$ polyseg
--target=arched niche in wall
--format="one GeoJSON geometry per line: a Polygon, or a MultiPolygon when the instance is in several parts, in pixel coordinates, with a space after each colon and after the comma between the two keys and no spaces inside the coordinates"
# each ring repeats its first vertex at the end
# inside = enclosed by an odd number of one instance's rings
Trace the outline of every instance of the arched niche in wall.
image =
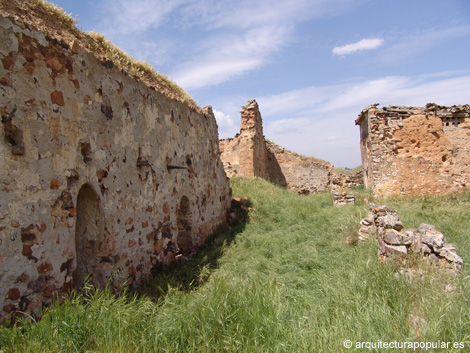
{"type": "Polygon", "coordinates": [[[73,275],[73,286],[78,289],[82,288],[88,275],[92,276],[92,283],[99,287],[104,286],[105,280],[98,267],[100,258],[98,255],[99,246],[103,239],[103,222],[99,199],[98,195],[91,185],[84,183],[79,192],[77,198],[77,214],[75,236],[75,243],[76,265],[73,275]]]}
{"type": "Polygon", "coordinates": [[[190,207],[190,201],[186,196],[182,196],[179,206],[177,210],[177,225],[178,229],[177,242],[179,249],[182,253],[187,253],[192,250],[194,245],[192,237],[192,213],[190,207]]]}

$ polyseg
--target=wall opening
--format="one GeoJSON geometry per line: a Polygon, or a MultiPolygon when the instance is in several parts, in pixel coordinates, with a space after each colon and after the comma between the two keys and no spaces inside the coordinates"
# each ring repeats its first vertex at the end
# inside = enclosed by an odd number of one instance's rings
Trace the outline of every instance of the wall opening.
{"type": "Polygon", "coordinates": [[[194,246],[192,238],[192,216],[190,207],[190,203],[189,199],[185,195],[181,199],[179,206],[177,210],[177,225],[178,229],[177,244],[180,252],[186,254],[192,251],[194,246]]]}
{"type": "Polygon", "coordinates": [[[73,286],[78,289],[82,288],[85,282],[86,277],[91,273],[93,285],[103,286],[103,276],[98,269],[99,259],[97,252],[100,245],[100,241],[103,236],[101,211],[100,210],[99,197],[90,184],[84,184],[81,188],[77,197],[77,213],[75,237],[75,243],[76,265],[73,275],[73,286]]]}
{"type": "Polygon", "coordinates": [[[462,123],[466,120],[465,119],[464,117],[453,116],[451,117],[442,117],[443,125],[444,127],[453,126],[457,127],[462,123]]]}

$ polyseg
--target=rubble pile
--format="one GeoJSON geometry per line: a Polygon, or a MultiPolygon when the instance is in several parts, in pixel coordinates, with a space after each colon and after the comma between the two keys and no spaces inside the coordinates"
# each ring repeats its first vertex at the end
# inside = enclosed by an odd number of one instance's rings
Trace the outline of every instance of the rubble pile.
{"type": "Polygon", "coordinates": [[[403,224],[400,220],[396,211],[386,206],[380,206],[371,203],[368,216],[360,221],[361,226],[359,232],[359,239],[363,240],[372,236],[376,237],[378,241],[378,255],[380,260],[389,257],[406,259],[411,253],[420,254],[431,262],[442,267],[451,268],[460,271],[463,264],[462,258],[457,254],[456,249],[453,245],[446,243],[444,235],[440,232],[432,225],[422,223],[417,229],[404,229],[403,224]]]}

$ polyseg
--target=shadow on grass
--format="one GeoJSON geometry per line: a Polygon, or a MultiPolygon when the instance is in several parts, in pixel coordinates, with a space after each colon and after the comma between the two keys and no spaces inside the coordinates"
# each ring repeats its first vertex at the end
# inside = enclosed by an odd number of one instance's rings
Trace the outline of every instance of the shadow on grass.
{"type": "Polygon", "coordinates": [[[236,215],[236,219],[230,221],[218,229],[215,233],[208,237],[204,244],[188,260],[182,259],[178,260],[167,266],[160,264],[154,267],[151,274],[138,291],[138,292],[151,298],[157,300],[162,297],[171,289],[176,289],[188,292],[197,288],[208,280],[212,272],[218,268],[218,260],[223,254],[225,250],[234,240],[236,235],[243,231],[248,220],[248,212],[246,208],[251,203],[247,202],[243,203],[232,200],[231,213],[236,215]]]}

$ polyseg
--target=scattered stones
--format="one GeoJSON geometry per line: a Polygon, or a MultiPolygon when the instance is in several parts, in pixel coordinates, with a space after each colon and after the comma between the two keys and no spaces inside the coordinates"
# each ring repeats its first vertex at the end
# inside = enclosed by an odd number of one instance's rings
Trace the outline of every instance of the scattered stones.
{"type": "Polygon", "coordinates": [[[349,193],[344,192],[340,193],[334,193],[334,205],[339,207],[347,205],[354,205],[355,203],[355,197],[354,193],[349,193]]]}
{"type": "Polygon", "coordinates": [[[445,243],[445,238],[443,234],[436,230],[434,226],[422,223],[417,230],[413,229],[403,229],[403,225],[395,211],[385,206],[379,206],[371,203],[368,216],[360,221],[359,239],[364,240],[373,236],[377,238],[378,242],[378,253],[379,259],[384,259],[388,257],[406,259],[410,253],[420,254],[431,262],[441,266],[452,268],[457,271],[461,270],[463,264],[463,260],[456,252],[456,248],[450,244],[445,243]]]}

